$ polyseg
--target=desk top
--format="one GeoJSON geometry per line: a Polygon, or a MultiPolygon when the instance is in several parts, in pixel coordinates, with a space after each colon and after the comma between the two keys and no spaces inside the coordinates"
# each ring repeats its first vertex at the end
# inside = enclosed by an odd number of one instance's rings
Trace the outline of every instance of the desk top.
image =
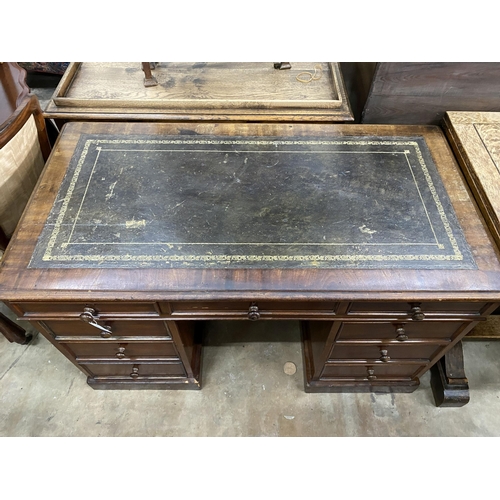
{"type": "Polygon", "coordinates": [[[348,137],[337,140],[319,140],[297,136],[285,138],[255,136],[223,138],[215,135],[180,136],[82,134],[28,267],[107,268],[171,267],[222,268],[380,268],[475,269],[476,265],[424,139],[420,137],[348,137]]]}
{"type": "Polygon", "coordinates": [[[203,298],[283,297],[362,298],[433,298],[500,299],[500,262],[493,241],[471,198],[441,131],[437,127],[387,126],[207,124],[72,123],[65,126],[19,228],[5,256],[0,273],[0,300],[84,297],[170,299],[188,296],[203,298]]]}

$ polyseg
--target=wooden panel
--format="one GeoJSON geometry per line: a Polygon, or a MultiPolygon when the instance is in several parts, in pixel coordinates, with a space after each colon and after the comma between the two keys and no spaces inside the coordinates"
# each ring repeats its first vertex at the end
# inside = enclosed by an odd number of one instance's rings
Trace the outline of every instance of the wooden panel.
{"type": "Polygon", "coordinates": [[[26,71],[16,63],[8,62],[0,62],[0,130],[5,125],[22,101],[29,94],[29,88],[26,83],[26,71]]]}
{"type": "Polygon", "coordinates": [[[320,380],[337,378],[361,380],[368,381],[368,369],[372,369],[377,380],[384,379],[410,379],[420,370],[421,366],[409,364],[408,365],[400,364],[381,364],[375,365],[371,364],[352,366],[354,365],[332,365],[330,364],[325,366],[320,380]]]}
{"type": "Polygon", "coordinates": [[[370,89],[373,79],[377,64],[376,62],[341,62],[340,65],[345,84],[346,90],[354,117],[356,123],[360,122],[362,112],[369,94],[370,89]]]}
{"type": "MultiPolygon", "coordinates": [[[[130,358],[143,357],[159,358],[160,357],[178,357],[173,342],[163,342],[159,341],[146,343],[140,342],[111,342],[102,340],[101,342],[80,342],[60,343],[66,348],[70,350],[76,358],[114,358],[126,360],[130,358]]],[[[82,359],[77,360],[83,363],[82,359]]]]}
{"type": "Polygon", "coordinates": [[[448,321],[435,322],[431,321],[425,321],[421,322],[395,323],[372,323],[344,322],[336,340],[351,339],[391,339],[396,340],[399,333],[407,336],[409,340],[434,338],[445,339],[451,339],[457,331],[468,323],[448,321]],[[404,328],[404,333],[396,330],[404,328]]]}
{"type": "Polygon", "coordinates": [[[372,95],[433,96],[440,95],[444,101],[452,97],[457,97],[465,102],[476,99],[482,96],[497,97],[500,86],[500,63],[462,62],[413,62],[409,63],[401,62],[387,62],[379,64],[376,76],[371,89],[372,95]]]}
{"type": "Polygon", "coordinates": [[[500,245],[500,113],[468,113],[448,112],[445,117],[444,127],[459,161],[460,165],[485,219],[498,245],[500,245]]]}
{"type": "Polygon", "coordinates": [[[210,301],[206,302],[194,301],[170,302],[167,308],[165,304],[160,304],[162,311],[169,311],[172,316],[179,317],[185,316],[190,317],[206,317],[232,316],[244,318],[248,318],[249,313],[252,306],[257,308],[256,312],[263,317],[287,317],[292,318],[298,316],[334,316],[339,303],[331,302],[299,301],[260,301],[210,301]]]}
{"type": "Polygon", "coordinates": [[[423,313],[443,313],[470,314],[480,314],[487,304],[483,302],[448,302],[444,301],[436,302],[419,302],[415,303],[401,302],[384,302],[380,301],[376,302],[352,302],[347,314],[369,313],[378,312],[389,315],[400,314],[411,316],[411,308],[416,305],[421,308],[423,313]]]}
{"type": "Polygon", "coordinates": [[[159,85],[144,87],[144,75],[140,63],[85,62],[70,64],[46,110],[46,117],[58,119],[70,118],[91,119],[126,119],[126,114],[131,119],[228,119],[293,120],[301,117],[306,120],[314,119],[340,121],[352,121],[352,117],[338,63],[293,63],[290,70],[282,71],[274,69],[273,63],[183,63],[177,62],[159,63],[153,73],[159,85]]]}
{"type": "Polygon", "coordinates": [[[500,91],[500,63],[440,62],[429,63],[381,62],[377,66],[361,120],[362,123],[421,124],[439,124],[446,111],[500,111],[500,102],[498,98],[500,91]]]}
{"type": "Polygon", "coordinates": [[[491,315],[493,316],[488,317],[486,321],[480,323],[470,332],[464,338],[464,340],[500,340],[500,316],[496,315],[491,315]]]}
{"type": "Polygon", "coordinates": [[[431,344],[409,343],[387,344],[344,344],[336,343],[333,347],[329,360],[362,360],[366,359],[371,360],[379,360],[383,355],[380,350],[386,350],[390,360],[396,362],[402,360],[418,360],[421,365],[434,357],[444,347],[431,344]]]}
{"type": "MultiPolygon", "coordinates": [[[[133,336],[134,337],[162,337],[171,339],[169,330],[162,321],[144,321],[139,320],[135,321],[119,321],[99,322],[99,324],[111,327],[112,334],[112,338],[133,336]]],[[[82,321],[73,321],[63,320],[61,321],[46,321],[41,323],[47,330],[51,334],[59,337],[72,336],[83,336],[100,337],[101,331],[89,324],[82,321]]]]}
{"type": "Polygon", "coordinates": [[[77,301],[75,302],[15,302],[11,304],[22,315],[27,318],[34,318],[71,316],[77,317],[84,312],[84,308],[89,307],[95,310],[98,316],[143,315],[152,316],[160,316],[155,303],[135,302],[81,302],[77,301]]]}
{"type": "Polygon", "coordinates": [[[170,377],[168,376],[183,377],[187,376],[181,363],[162,364],[156,363],[131,363],[127,362],[107,363],[95,363],[85,362],[81,365],[88,370],[95,377],[117,377],[126,378],[132,380],[137,380],[143,377],[170,377]],[[138,377],[130,377],[134,372],[134,368],[137,368],[138,377]]]}

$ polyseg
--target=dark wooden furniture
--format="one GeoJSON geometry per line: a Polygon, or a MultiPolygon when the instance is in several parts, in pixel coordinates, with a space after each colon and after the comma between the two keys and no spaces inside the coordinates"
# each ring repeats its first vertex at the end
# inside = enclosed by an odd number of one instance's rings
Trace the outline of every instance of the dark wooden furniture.
{"type": "MultiPolygon", "coordinates": [[[[152,82],[153,76],[159,84],[145,87],[144,73],[140,63],[108,63],[76,62],[70,64],[45,111],[45,118],[55,120],[58,125],[71,121],[213,121],[292,122],[296,121],[349,122],[353,119],[338,63],[292,63],[291,69],[277,72],[272,63],[157,63],[151,79],[146,74],[146,82],[152,82]],[[314,80],[308,81],[305,71],[314,76],[314,80]]],[[[143,67],[148,72],[148,62],[143,67]]]]}
{"type": "Polygon", "coordinates": [[[26,71],[15,63],[2,62],[0,66],[0,124],[4,124],[10,119],[24,99],[29,95],[29,88],[26,83],[26,71]]]}
{"type": "Polygon", "coordinates": [[[88,377],[88,384],[97,389],[141,388],[200,389],[204,330],[211,319],[234,319],[243,321],[294,320],[302,322],[305,391],[414,391],[421,376],[479,322],[484,320],[500,302],[500,262],[497,250],[439,127],[272,124],[240,124],[70,123],[66,125],[20,226],[8,249],[0,271],[0,297],[23,319],[29,321],[88,377]]]}
{"type": "MultiPolygon", "coordinates": [[[[0,205],[0,250],[5,250],[18,221],[45,161],[49,157],[50,149],[44,119],[36,96],[29,95],[29,89],[25,82],[26,72],[15,63],[0,63],[0,205]]],[[[0,332],[11,342],[23,344],[28,342],[31,337],[25,334],[24,330],[0,312],[0,332]]]]}
{"type": "Polygon", "coordinates": [[[355,63],[340,63],[356,121],[360,123],[399,124],[430,124],[439,125],[446,111],[500,111],[500,63],[488,62],[388,62],[368,63],[359,62],[355,63]]]}

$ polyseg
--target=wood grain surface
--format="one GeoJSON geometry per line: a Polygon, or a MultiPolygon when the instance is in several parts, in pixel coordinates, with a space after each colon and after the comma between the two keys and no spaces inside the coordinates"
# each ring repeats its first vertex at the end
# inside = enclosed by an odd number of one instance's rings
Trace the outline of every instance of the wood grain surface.
{"type": "Polygon", "coordinates": [[[464,173],[496,242],[500,245],[500,113],[448,112],[444,120],[444,127],[464,173]]]}
{"type": "Polygon", "coordinates": [[[362,107],[361,123],[426,124],[439,124],[446,111],[500,111],[500,62],[378,62],[374,71],[372,63],[352,63],[346,84],[350,90],[350,100],[355,103],[356,109],[362,107]],[[361,77],[367,74],[372,76],[369,91],[365,82],[361,85],[352,84],[349,78],[351,74],[361,77]]]}
{"type": "Polygon", "coordinates": [[[342,121],[352,121],[352,116],[338,63],[292,63],[291,70],[276,70],[271,63],[159,63],[153,73],[158,82],[158,86],[144,87],[144,76],[140,63],[89,63],[70,63],[45,112],[46,117],[63,120],[88,119],[121,119],[127,116],[128,120],[205,119],[249,119],[271,120],[290,119],[342,121]]]}

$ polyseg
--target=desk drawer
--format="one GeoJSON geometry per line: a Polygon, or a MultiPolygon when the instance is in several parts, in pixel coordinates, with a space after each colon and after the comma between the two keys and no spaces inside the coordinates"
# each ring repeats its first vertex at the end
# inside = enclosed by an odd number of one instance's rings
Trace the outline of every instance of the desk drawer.
{"type": "Polygon", "coordinates": [[[369,339],[391,339],[403,342],[407,340],[433,338],[450,340],[454,334],[471,323],[465,323],[458,321],[423,321],[419,322],[398,323],[392,322],[369,323],[363,322],[344,322],[341,327],[336,340],[369,339]]]}
{"type": "Polygon", "coordinates": [[[63,320],[61,321],[44,321],[39,323],[43,328],[56,337],[56,339],[62,341],[59,337],[76,336],[104,338],[108,338],[112,340],[118,337],[162,337],[162,340],[172,340],[171,334],[165,322],[161,321],[134,320],[126,321],[120,320],[114,321],[98,322],[98,324],[110,329],[111,336],[109,338],[107,333],[88,323],[78,320],[63,320]]]}
{"type": "Polygon", "coordinates": [[[423,365],[409,364],[384,364],[376,364],[344,365],[335,365],[327,364],[324,369],[320,379],[347,379],[371,381],[390,379],[412,379],[423,367],[423,365]]]}
{"type": "Polygon", "coordinates": [[[159,311],[155,302],[72,302],[59,302],[14,302],[10,304],[19,312],[17,313],[28,319],[33,318],[55,317],[56,318],[67,316],[76,317],[83,313],[85,308],[90,308],[94,310],[98,316],[127,316],[134,315],[159,316],[159,311]]]}
{"type": "Polygon", "coordinates": [[[289,318],[300,317],[308,317],[335,316],[339,303],[330,301],[267,301],[184,301],[165,303],[160,304],[161,312],[175,316],[198,317],[226,317],[256,319],[260,319],[260,317],[285,317],[289,318]]]}
{"type": "Polygon", "coordinates": [[[421,319],[414,316],[415,312],[414,308],[420,308],[420,313],[425,316],[426,313],[436,315],[436,314],[453,315],[459,316],[464,315],[480,315],[483,310],[489,303],[483,302],[448,302],[444,301],[424,302],[399,302],[373,301],[365,302],[361,301],[351,303],[347,312],[348,315],[360,315],[375,314],[391,316],[406,316],[410,319],[421,319]]]}
{"type": "Polygon", "coordinates": [[[186,373],[181,362],[163,363],[134,363],[128,362],[106,363],[97,363],[85,362],[80,364],[95,377],[116,377],[134,380],[151,377],[186,377],[186,373]]]}
{"type": "Polygon", "coordinates": [[[74,357],[81,362],[83,358],[90,358],[94,359],[105,358],[124,360],[142,358],[146,357],[158,359],[159,358],[174,358],[178,360],[178,354],[173,342],[164,342],[160,341],[152,342],[111,342],[103,340],[99,342],[71,342],[61,343],[61,345],[73,353],[74,357]]]}
{"type": "Polygon", "coordinates": [[[379,360],[385,362],[405,360],[420,360],[424,365],[442,350],[445,346],[433,344],[410,343],[406,344],[344,344],[336,343],[333,347],[330,356],[330,360],[379,360]]]}

